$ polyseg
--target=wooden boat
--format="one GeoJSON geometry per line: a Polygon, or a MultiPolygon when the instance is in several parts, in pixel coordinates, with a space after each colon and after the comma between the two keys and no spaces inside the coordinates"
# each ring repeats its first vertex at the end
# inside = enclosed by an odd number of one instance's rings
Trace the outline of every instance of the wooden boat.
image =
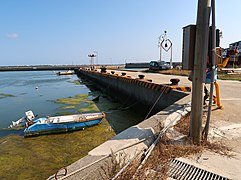
{"type": "Polygon", "coordinates": [[[63,116],[45,117],[44,117],[31,121],[26,121],[26,127],[24,131],[24,137],[36,136],[40,135],[49,134],[61,133],[71,131],[82,130],[83,128],[99,124],[104,117],[105,117],[105,113],[86,113],[84,114],[67,115],[63,116]]]}
{"type": "Polygon", "coordinates": [[[58,74],[56,75],[71,75],[76,73],[70,70],[67,71],[61,72],[56,73],[58,74]]]}

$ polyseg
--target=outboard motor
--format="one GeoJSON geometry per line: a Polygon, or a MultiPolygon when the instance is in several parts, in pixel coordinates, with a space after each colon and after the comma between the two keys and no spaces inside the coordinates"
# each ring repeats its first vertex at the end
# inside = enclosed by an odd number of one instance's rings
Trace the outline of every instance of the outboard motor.
{"type": "Polygon", "coordinates": [[[34,114],[30,109],[29,111],[25,112],[27,122],[28,121],[33,121],[35,119],[35,115],[34,114]]]}
{"type": "Polygon", "coordinates": [[[30,109],[29,111],[25,112],[25,116],[16,121],[12,121],[12,124],[8,127],[11,128],[12,128],[20,126],[25,122],[26,127],[27,127],[35,122],[32,121],[34,120],[36,116],[34,114],[30,109]]]}

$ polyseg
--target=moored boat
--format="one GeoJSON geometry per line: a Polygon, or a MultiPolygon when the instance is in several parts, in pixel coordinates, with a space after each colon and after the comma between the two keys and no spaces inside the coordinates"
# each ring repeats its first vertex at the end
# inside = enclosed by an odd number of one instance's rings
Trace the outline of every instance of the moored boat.
{"type": "Polygon", "coordinates": [[[24,137],[36,136],[40,135],[49,134],[61,133],[71,131],[82,130],[83,128],[99,124],[104,117],[105,117],[105,113],[85,113],[87,114],[83,114],[69,115],[63,116],[45,117],[39,118],[33,121],[34,123],[31,125],[25,128],[24,133],[24,137]]]}
{"type": "Polygon", "coordinates": [[[60,72],[57,73],[57,75],[70,75],[75,74],[75,72],[70,70],[62,72],[60,72]]]}
{"type": "Polygon", "coordinates": [[[72,115],[54,116],[49,117],[49,116],[39,118],[35,119],[37,118],[31,110],[24,113],[26,115],[15,122],[13,120],[12,124],[8,127],[12,128],[20,126],[25,123],[24,137],[36,136],[40,135],[49,134],[61,133],[71,131],[82,130],[83,128],[99,124],[101,121],[105,116],[106,115],[102,112],[90,113],[76,114],[72,115]]]}

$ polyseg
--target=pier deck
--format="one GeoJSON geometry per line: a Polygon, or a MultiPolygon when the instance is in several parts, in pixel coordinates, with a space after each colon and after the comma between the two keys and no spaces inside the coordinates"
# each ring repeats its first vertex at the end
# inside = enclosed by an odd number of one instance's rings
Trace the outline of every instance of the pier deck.
{"type": "MultiPolygon", "coordinates": [[[[221,155],[211,151],[205,151],[200,154],[195,154],[188,158],[182,158],[180,160],[209,172],[220,175],[229,179],[241,179],[241,174],[239,170],[241,166],[241,152],[240,148],[241,142],[241,121],[240,117],[241,99],[241,95],[240,91],[241,87],[241,82],[235,81],[230,81],[218,80],[221,90],[221,102],[223,105],[224,109],[219,109],[215,106],[212,107],[212,112],[210,128],[209,140],[218,142],[224,144],[230,148],[233,155],[233,157],[228,157],[224,155],[221,155]]],[[[90,174],[91,169],[102,167],[100,162],[98,163],[94,163],[108,156],[109,152],[117,151],[122,148],[132,144],[139,143],[134,146],[128,148],[124,151],[126,155],[130,155],[132,157],[135,152],[144,150],[142,148],[148,148],[154,139],[154,134],[160,131],[160,123],[171,118],[176,118],[172,113],[183,114],[180,112],[191,100],[191,95],[189,95],[171,105],[155,115],[135,126],[129,128],[108,141],[92,150],[86,157],[78,161],[67,167],[68,173],[66,176],[61,179],[75,179],[80,177],[84,179],[100,177],[100,171],[90,174]],[[143,142],[140,141],[146,138],[148,139],[143,142]]],[[[155,83],[170,84],[169,78],[180,78],[180,85],[189,85],[192,83],[187,80],[187,77],[181,76],[173,76],[149,73],[131,72],[125,72],[126,76],[130,76],[133,78],[137,78],[139,74],[144,74],[147,79],[151,79],[155,83]]],[[[115,71],[119,76],[125,71],[115,71]]],[[[111,71],[107,71],[108,74],[111,71]]]]}

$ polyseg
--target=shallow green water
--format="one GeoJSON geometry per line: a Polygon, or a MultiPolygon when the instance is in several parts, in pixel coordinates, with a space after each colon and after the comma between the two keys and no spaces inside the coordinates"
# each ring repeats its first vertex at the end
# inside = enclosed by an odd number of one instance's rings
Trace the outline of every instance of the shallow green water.
{"type": "Polygon", "coordinates": [[[92,149],[105,141],[113,136],[114,132],[110,130],[108,122],[104,119],[100,125],[87,128],[82,131],[78,131],[70,133],[52,135],[48,135],[31,138],[24,138],[18,135],[14,135],[6,136],[0,139],[0,179],[45,179],[56,172],[60,168],[68,165],[74,162],[84,156],[92,149]]]}
{"type": "Polygon", "coordinates": [[[138,123],[142,118],[130,110],[122,111],[119,110],[122,105],[99,92],[92,92],[75,76],[68,76],[60,77],[51,72],[13,72],[4,74],[0,78],[0,94],[2,98],[0,98],[0,126],[3,130],[0,130],[0,179],[45,179],[56,172],[60,168],[69,165],[87,154],[92,149],[130,126],[138,123]],[[105,111],[107,116],[100,125],[87,128],[82,131],[78,131],[70,133],[40,136],[31,138],[24,138],[22,135],[23,129],[13,131],[8,129],[3,131],[11,121],[20,118],[27,109],[32,109],[41,116],[46,115],[71,114],[82,112],[88,112],[105,111]],[[100,98],[98,102],[91,101],[91,99],[100,94],[100,98]],[[38,86],[38,90],[35,90],[36,86],[38,86]]]}

